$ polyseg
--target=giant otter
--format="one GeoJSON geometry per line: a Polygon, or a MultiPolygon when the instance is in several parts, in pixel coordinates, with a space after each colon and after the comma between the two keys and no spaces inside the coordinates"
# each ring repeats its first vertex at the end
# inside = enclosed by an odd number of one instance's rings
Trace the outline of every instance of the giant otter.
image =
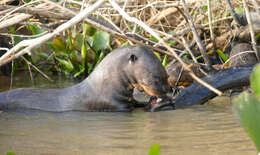
{"type": "Polygon", "coordinates": [[[130,46],[117,49],[106,56],[89,76],[85,80],[78,84],[68,88],[60,89],[48,89],[26,88],[22,88],[0,93],[0,108],[26,108],[57,112],[70,111],[74,110],[81,111],[131,111],[133,108],[136,101],[133,98],[133,89],[136,88],[140,90],[143,90],[151,96],[161,96],[167,93],[169,89],[166,72],[159,60],[148,48],[139,46],[130,46]]]}

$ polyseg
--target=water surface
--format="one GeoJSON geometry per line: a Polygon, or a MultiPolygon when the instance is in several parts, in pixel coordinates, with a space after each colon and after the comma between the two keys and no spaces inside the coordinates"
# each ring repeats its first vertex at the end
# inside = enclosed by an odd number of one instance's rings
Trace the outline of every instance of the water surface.
{"type": "MultiPolygon", "coordinates": [[[[76,112],[56,113],[27,110],[19,110],[5,111],[0,114],[0,154],[3,155],[8,151],[12,151],[19,155],[29,155],[33,154],[40,155],[76,155],[89,154],[93,155],[116,154],[120,155],[127,154],[141,155],[146,154],[152,144],[159,144],[161,147],[161,155],[170,154],[181,155],[185,154],[200,155],[228,155],[232,154],[237,155],[257,155],[256,150],[254,145],[245,132],[237,122],[232,113],[232,107],[227,98],[214,100],[214,105],[207,105],[193,106],[189,108],[172,111],[151,113],[138,109],[130,113],[115,113],[93,112],[76,112]]],[[[62,82],[58,82],[54,85],[43,80],[44,84],[40,82],[37,86],[42,87],[55,87],[63,84],[62,82]]],[[[17,82],[19,83],[13,87],[27,86],[31,85],[30,79],[21,81],[18,77],[17,82]]],[[[0,76],[1,85],[0,89],[5,90],[9,88],[7,81],[3,83],[3,78],[0,76]]],[[[63,85],[72,85],[69,82],[63,85]]]]}

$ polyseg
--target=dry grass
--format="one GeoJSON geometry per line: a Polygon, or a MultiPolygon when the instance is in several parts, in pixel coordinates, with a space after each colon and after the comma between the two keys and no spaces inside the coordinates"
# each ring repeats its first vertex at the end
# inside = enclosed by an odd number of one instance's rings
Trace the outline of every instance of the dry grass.
{"type": "MultiPolygon", "coordinates": [[[[181,61],[179,54],[188,53],[195,55],[202,54],[205,62],[209,67],[211,64],[207,57],[206,51],[218,49],[224,51],[225,49],[235,37],[244,38],[253,41],[253,46],[257,46],[254,40],[254,36],[259,30],[254,28],[254,23],[249,22],[249,28],[235,24],[225,0],[180,0],[176,1],[154,0],[131,0],[127,1],[121,0],[114,1],[123,9],[120,14],[111,1],[106,1],[93,12],[91,11],[93,16],[102,18],[105,22],[96,21],[85,17],[84,21],[97,28],[110,33],[114,36],[114,42],[111,43],[117,46],[127,41],[131,44],[136,43],[148,46],[159,52],[172,56],[181,61]],[[158,43],[149,40],[153,37],[158,39],[158,43]],[[128,13],[124,16],[122,12],[128,13]],[[168,46],[170,43],[171,47],[168,46]]],[[[85,8],[86,9],[96,1],[91,1],[83,0],[84,4],[81,2],[73,0],[61,0],[56,3],[49,0],[33,0],[28,3],[21,3],[17,6],[6,5],[14,0],[5,0],[0,2],[0,34],[4,36],[15,36],[8,31],[9,26],[15,26],[18,35],[26,39],[33,36],[25,29],[27,24],[36,25],[42,28],[43,33],[37,35],[38,39],[31,40],[17,45],[9,51],[10,52],[0,58],[0,66],[26,53],[30,53],[31,49],[42,44],[46,41],[57,35],[63,35],[63,31],[70,28],[76,24],[80,24],[79,21],[73,23],[71,19],[85,8]]],[[[232,5],[238,11],[248,7],[250,11],[258,12],[259,7],[255,0],[245,3],[245,0],[232,0],[232,5]]],[[[183,62],[184,69],[190,70],[183,62]]]]}
{"type": "MultiPolygon", "coordinates": [[[[127,3],[118,0],[118,4],[127,12],[129,16],[134,17],[142,21],[149,26],[163,38],[167,42],[174,40],[177,42],[173,46],[184,51],[185,47],[181,38],[183,36],[190,48],[195,45],[194,36],[188,23],[187,14],[184,13],[183,6],[181,1],[162,1],[158,0],[134,1],[128,1],[127,3]]],[[[5,35],[12,36],[12,34],[8,33],[8,27],[15,25],[17,29],[21,29],[21,33],[17,33],[25,37],[23,38],[32,37],[27,33],[22,31],[25,26],[29,23],[34,25],[38,25],[48,32],[53,31],[56,27],[72,18],[76,14],[80,11],[83,6],[81,2],[72,0],[60,1],[58,4],[48,0],[35,0],[29,3],[21,4],[17,6],[4,5],[13,0],[6,0],[0,3],[0,34],[5,35]]],[[[225,1],[221,0],[211,0],[212,27],[212,31],[216,39],[216,48],[223,51],[233,37],[245,31],[241,28],[236,28],[225,1]]],[[[187,7],[195,25],[199,36],[202,40],[203,45],[209,50],[213,48],[213,45],[210,36],[210,27],[208,15],[209,14],[207,0],[186,0],[187,7]]],[[[113,25],[123,33],[135,33],[149,39],[151,35],[134,23],[129,22],[122,17],[109,3],[106,3],[92,14],[101,17],[107,22],[113,25]]],[[[233,0],[232,3],[237,10],[243,10],[243,3],[239,0],[233,0]]],[[[251,10],[255,10],[253,3],[248,3],[251,10]]],[[[92,2],[87,1],[83,7],[88,7],[92,2]]],[[[248,37],[249,33],[242,35],[248,37]]],[[[196,53],[196,48],[191,50],[196,53]]]]}

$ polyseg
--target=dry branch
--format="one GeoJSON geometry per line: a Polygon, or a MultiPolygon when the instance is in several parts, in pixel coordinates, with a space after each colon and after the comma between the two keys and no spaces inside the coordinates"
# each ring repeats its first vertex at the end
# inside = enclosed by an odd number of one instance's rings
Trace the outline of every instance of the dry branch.
{"type": "Polygon", "coordinates": [[[23,40],[23,41],[19,43],[8,52],[3,55],[0,59],[0,66],[8,62],[25,54],[26,53],[30,53],[31,50],[37,46],[38,46],[55,36],[67,29],[81,21],[84,18],[92,12],[94,11],[101,5],[106,1],[104,0],[100,0],[96,2],[96,3],[89,7],[85,9],[80,13],[71,19],[67,22],[61,25],[52,32],[38,38],[27,40],[23,40]]]}
{"type": "Polygon", "coordinates": [[[243,0],[243,4],[246,14],[246,16],[250,32],[251,38],[252,46],[257,58],[258,62],[260,62],[260,55],[258,51],[257,52],[256,43],[255,33],[254,30],[252,21],[251,17],[252,18],[250,14],[249,9],[247,5],[246,0],[243,0]]]}
{"type": "Polygon", "coordinates": [[[43,17],[48,18],[52,18],[59,19],[70,20],[68,19],[72,18],[71,14],[67,14],[66,12],[60,13],[55,13],[52,11],[50,10],[53,10],[53,7],[47,8],[48,9],[44,8],[45,9],[41,8],[27,7],[21,7],[21,8],[14,6],[2,5],[4,6],[0,6],[0,11],[7,10],[7,9],[12,10],[16,10],[13,12],[20,13],[26,13],[31,15],[43,17]]]}
{"type": "Polygon", "coordinates": [[[189,20],[188,20],[193,33],[195,39],[199,48],[201,53],[204,60],[207,65],[208,69],[209,68],[213,67],[211,65],[211,63],[206,53],[206,49],[202,44],[201,40],[196,29],[195,25],[191,16],[189,13],[185,0],[182,0],[182,2],[184,9],[185,12],[188,17],[189,20]]]}
{"type": "Polygon", "coordinates": [[[19,14],[13,17],[8,19],[1,22],[0,23],[0,29],[6,28],[16,24],[21,23],[21,22],[26,20],[32,17],[32,15],[23,13],[21,14],[19,14]]]}

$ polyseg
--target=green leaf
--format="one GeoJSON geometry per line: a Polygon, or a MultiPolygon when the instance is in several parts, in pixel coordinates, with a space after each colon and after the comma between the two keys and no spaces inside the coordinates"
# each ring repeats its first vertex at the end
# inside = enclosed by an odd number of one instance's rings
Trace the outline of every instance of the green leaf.
{"type": "Polygon", "coordinates": [[[70,59],[74,67],[77,66],[78,66],[78,62],[80,62],[80,59],[77,55],[78,51],[74,50],[72,50],[70,55],[70,59]]]}
{"type": "Polygon", "coordinates": [[[158,42],[158,40],[153,36],[152,36],[148,39],[155,42],[158,42]]]}
{"type": "Polygon", "coordinates": [[[257,98],[260,99],[260,78],[259,80],[260,74],[260,65],[257,65],[253,70],[253,72],[250,78],[251,78],[251,80],[250,85],[253,91],[254,95],[256,95],[257,98]]]}
{"type": "Polygon", "coordinates": [[[168,43],[169,46],[173,46],[177,44],[178,42],[175,40],[170,40],[168,43]]]}
{"type": "Polygon", "coordinates": [[[86,35],[87,34],[89,36],[93,36],[97,30],[93,27],[88,24],[83,24],[83,34],[86,35]]]}
{"type": "Polygon", "coordinates": [[[129,27],[132,32],[135,28],[135,33],[140,34],[142,33],[140,32],[142,32],[140,27],[137,26],[137,28],[135,24],[131,24],[129,27]]]}
{"type": "Polygon", "coordinates": [[[99,56],[98,59],[97,64],[101,62],[105,56],[106,55],[104,51],[102,51],[99,56]]]}
{"type": "Polygon", "coordinates": [[[78,77],[80,75],[85,72],[85,67],[84,69],[81,65],[80,67],[80,71],[74,74],[74,78],[78,77]]]}
{"type": "Polygon", "coordinates": [[[186,54],[185,54],[180,57],[185,60],[190,60],[190,55],[186,54]]]}
{"type": "Polygon", "coordinates": [[[47,60],[49,56],[48,54],[43,52],[38,52],[40,53],[36,53],[36,55],[45,60],[47,60]]]}
{"type": "Polygon", "coordinates": [[[150,147],[148,155],[159,155],[160,153],[160,145],[156,144],[154,144],[150,147]]]}
{"type": "Polygon", "coordinates": [[[225,62],[229,59],[227,55],[222,51],[219,49],[216,50],[216,51],[220,57],[221,57],[224,62],[225,62]]]}
{"type": "Polygon", "coordinates": [[[63,41],[61,37],[57,37],[53,39],[53,47],[54,45],[55,52],[68,53],[65,51],[67,51],[66,47],[66,43],[64,42],[63,41]]]}
{"type": "Polygon", "coordinates": [[[70,60],[66,60],[56,57],[54,58],[63,66],[66,71],[70,73],[71,72],[73,71],[74,67],[70,60]]]}
{"type": "Polygon", "coordinates": [[[13,152],[7,152],[6,155],[15,155],[15,153],[13,152]]]}
{"type": "Polygon", "coordinates": [[[83,24],[82,27],[83,31],[82,34],[84,39],[86,36],[87,31],[88,27],[87,25],[89,24],[83,24]]]}
{"type": "Polygon", "coordinates": [[[15,30],[14,26],[10,26],[9,29],[10,33],[12,34],[16,34],[16,30],[15,30]]]}
{"type": "Polygon", "coordinates": [[[241,7],[237,7],[234,9],[236,13],[240,15],[244,13],[244,9],[241,5],[241,7]]]}
{"type": "Polygon", "coordinates": [[[177,33],[175,32],[177,31],[172,30],[171,30],[166,33],[172,35],[177,33]]]}
{"type": "Polygon", "coordinates": [[[167,64],[168,55],[164,55],[164,56],[162,64],[165,68],[167,64]]]}
{"type": "Polygon", "coordinates": [[[119,47],[123,47],[130,46],[130,43],[129,42],[125,42],[121,44],[120,43],[119,47]]]}
{"type": "Polygon", "coordinates": [[[255,36],[257,41],[260,37],[260,33],[257,33],[255,36]]]}
{"type": "Polygon", "coordinates": [[[88,60],[91,59],[91,60],[95,60],[97,56],[96,50],[95,52],[93,49],[94,48],[90,48],[89,45],[92,47],[93,47],[93,41],[94,43],[93,38],[94,37],[88,37],[88,35],[85,39],[86,42],[87,40],[88,44],[86,44],[86,48],[88,53],[87,53],[86,57],[87,55],[88,60]]]}
{"type": "Polygon", "coordinates": [[[110,35],[106,32],[101,31],[97,31],[93,37],[94,42],[93,43],[93,47],[95,50],[96,51],[102,50],[103,49],[107,49],[109,47],[110,39],[110,35]]]}
{"type": "Polygon", "coordinates": [[[26,26],[28,30],[29,30],[34,34],[32,35],[36,35],[39,34],[43,32],[39,27],[32,25],[28,25],[26,26]]]}
{"type": "Polygon", "coordinates": [[[160,54],[157,52],[153,52],[160,61],[162,61],[161,58],[160,54]]]}
{"type": "Polygon", "coordinates": [[[55,50],[55,49],[54,45],[52,41],[49,41],[45,42],[45,44],[46,45],[52,49],[54,52],[55,50]]]}
{"type": "Polygon", "coordinates": [[[234,111],[236,115],[240,121],[241,125],[243,126],[245,130],[251,138],[255,144],[257,148],[258,152],[260,152],[260,108],[260,103],[258,99],[254,96],[253,95],[246,92],[245,92],[241,94],[240,95],[237,99],[234,100],[234,111]]]}
{"type": "Polygon", "coordinates": [[[88,63],[88,74],[90,74],[94,69],[94,65],[90,63],[88,63]]]}
{"type": "MultiPolygon", "coordinates": [[[[215,51],[211,50],[207,52],[208,55],[213,53],[215,51]]],[[[202,56],[202,55],[198,56],[197,55],[196,60],[197,60],[203,57],[202,56]]]]}
{"type": "Polygon", "coordinates": [[[87,50],[86,43],[83,43],[81,49],[82,65],[84,68],[87,67],[87,54],[88,54],[87,50]]]}
{"type": "Polygon", "coordinates": [[[86,37],[86,41],[88,41],[89,45],[92,46],[93,46],[94,42],[94,38],[92,37],[86,37]]]}
{"type": "Polygon", "coordinates": [[[205,5],[201,8],[203,11],[207,11],[208,10],[208,6],[206,5],[205,5]]]}
{"type": "Polygon", "coordinates": [[[68,53],[71,53],[71,51],[75,50],[76,45],[74,45],[78,42],[75,42],[73,36],[72,38],[72,33],[70,29],[67,29],[67,38],[65,44],[66,44],[65,48],[66,47],[67,50],[68,48],[68,53]]]}
{"type": "MultiPolygon", "coordinates": [[[[14,45],[15,45],[22,41],[24,39],[18,36],[14,36],[14,45]]],[[[9,30],[11,34],[16,34],[16,31],[14,27],[12,26],[8,28],[10,29],[9,30]]]]}

